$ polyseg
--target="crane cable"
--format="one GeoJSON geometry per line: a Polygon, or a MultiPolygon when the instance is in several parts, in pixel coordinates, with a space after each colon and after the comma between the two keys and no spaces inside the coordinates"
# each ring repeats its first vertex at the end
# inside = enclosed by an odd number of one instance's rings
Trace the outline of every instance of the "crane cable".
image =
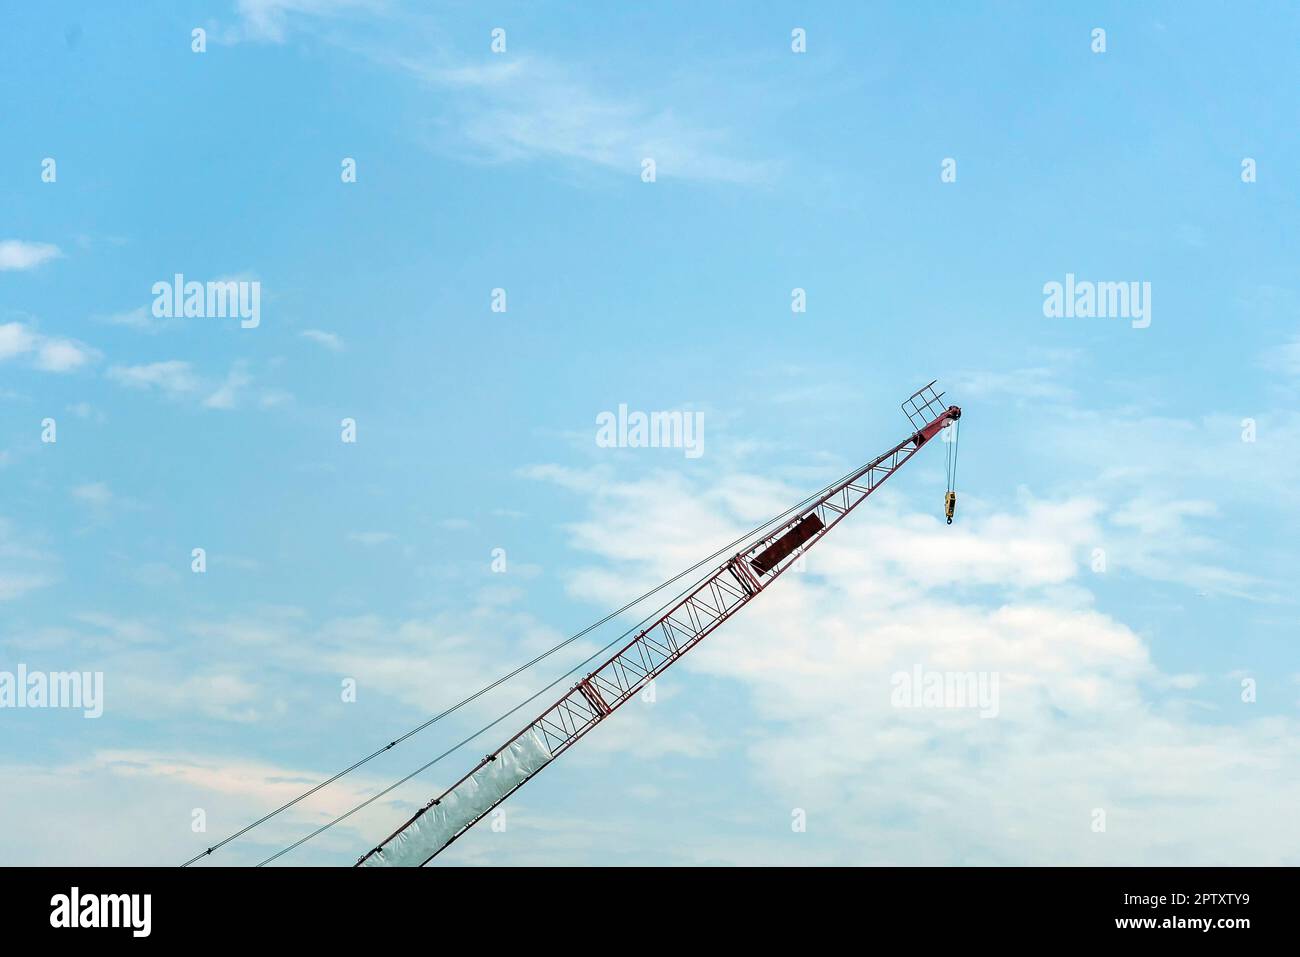
{"type": "Polygon", "coordinates": [[[956,503],[956,494],[955,490],[959,436],[961,419],[951,420],[947,428],[953,429],[951,441],[946,441],[947,448],[946,465],[947,488],[945,494],[945,512],[947,524],[952,525],[956,503]]]}
{"type": "MultiPolygon", "coordinates": [[[[673,606],[698,586],[697,582],[689,585],[675,596],[582,661],[506,712],[412,772],[259,863],[257,867],[265,866],[331,828],[422,773],[504,721],[603,654],[622,642],[635,631],[673,606]]],[[[636,600],[635,604],[746,540],[804,507],[856,473],[859,469],[847,473],[840,479],[713,553],[636,600]]]]}
{"type": "MultiPolygon", "coordinates": [[[[283,848],[259,863],[256,867],[263,867],[321,834],[422,773],[504,721],[606,652],[621,642],[645,621],[650,620],[648,616],[563,674],[503,714],[420,767],[291,844],[283,848]]],[[[693,583],[651,615],[656,615],[670,607],[697,586],[693,583]]]]}
{"type": "MultiPolygon", "coordinates": [[[[857,468],[773,518],[768,520],[614,611],[439,713],[433,716],[374,751],[192,857],[180,866],[187,867],[191,865],[325,788],[523,672],[709,562],[808,505],[861,470],[857,468]]],[[[509,712],[370,800],[374,800],[413,777],[483,733],[534,699],[534,695],[509,712]]],[[[267,863],[320,833],[366,805],[367,801],[263,862],[267,863]]],[[[606,650],[653,617],[653,612],[600,650],[606,650]]],[[[541,690],[547,690],[593,659],[598,652],[541,690]]]]}

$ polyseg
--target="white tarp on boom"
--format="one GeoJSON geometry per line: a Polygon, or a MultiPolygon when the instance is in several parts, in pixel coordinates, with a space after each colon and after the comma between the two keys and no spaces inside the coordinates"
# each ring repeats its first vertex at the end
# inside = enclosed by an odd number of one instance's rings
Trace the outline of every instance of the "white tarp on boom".
{"type": "Polygon", "coordinates": [[[489,809],[500,799],[551,760],[552,755],[536,729],[530,729],[496,755],[496,759],[488,763],[465,780],[364,862],[363,866],[419,866],[440,849],[463,828],[489,809]]]}

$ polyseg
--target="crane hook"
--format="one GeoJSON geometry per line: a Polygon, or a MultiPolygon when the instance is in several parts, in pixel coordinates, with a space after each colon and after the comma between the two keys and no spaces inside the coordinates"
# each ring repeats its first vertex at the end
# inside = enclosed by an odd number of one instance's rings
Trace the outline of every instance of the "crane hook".
{"type": "Polygon", "coordinates": [[[955,491],[949,490],[945,496],[945,505],[946,523],[950,526],[953,522],[953,518],[955,510],[956,500],[956,495],[955,491]]]}

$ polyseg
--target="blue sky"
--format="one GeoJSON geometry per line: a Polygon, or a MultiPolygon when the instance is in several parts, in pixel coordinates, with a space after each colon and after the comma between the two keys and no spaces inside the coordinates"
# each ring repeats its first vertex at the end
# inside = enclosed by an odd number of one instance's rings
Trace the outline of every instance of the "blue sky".
{"type": "MultiPolygon", "coordinates": [[[[409,4],[360,0],[244,0],[109,7],[53,2],[9,11],[0,62],[0,668],[103,671],[106,713],[1,710],[0,861],[165,863],[181,860],[903,438],[899,400],[934,377],[965,407],[957,524],[942,526],[943,450],[927,449],[791,575],[661,680],[656,702],[632,704],[510,802],[505,832],[475,829],[446,863],[1296,863],[1300,741],[1292,498],[1300,434],[1287,411],[1300,391],[1296,217],[1298,13],[1285,5],[1099,4],[1068,10],[1019,3],[922,12],[902,4],[409,4]],[[891,709],[889,675],[914,666],[1001,674],[1001,716],[891,709]],[[176,275],[260,283],[262,322],[152,316],[152,285],[176,275]],[[705,453],[596,446],[596,416],[619,408],[702,412],[705,453]],[[1151,320],[1045,317],[1042,287],[1066,277],[1151,284],[1151,320]],[[342,418],[357,420],[358,442],[340,442],[342,418]],[[207,549],[208,571],[191,573],[192,548],[207,549]]],[[[330,795],[223,850],[214,863],[252,863],[426,760],[580,660],[615,630],[407,743],[330,795]]],[[[498,741],[482,740],[285,861],[347,864],[498,741]]]]}

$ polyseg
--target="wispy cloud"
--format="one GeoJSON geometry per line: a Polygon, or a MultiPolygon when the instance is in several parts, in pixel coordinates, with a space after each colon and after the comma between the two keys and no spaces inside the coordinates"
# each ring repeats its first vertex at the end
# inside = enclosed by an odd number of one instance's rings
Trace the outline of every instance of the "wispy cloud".
{"type": "Polygon", "coordinates": [[[109,369],[107,375],[110,380],[129,388],[148,390],[157,390],[170,395],[177,396],[192,393],[199,389],[199,380],[189,362],[180,360],[169,360],[129,366],[115,366],[109,369]]]}
{"type": "Polygon", "coordinates": [[[30,591],[51,584],[51,580],[46,576],[17,572],[0,572],[0,601],[12,600],[20,597],[30,591]]]}
{"type": "Polygon", "coordinates": [[[42,341],[38,347],[35,362],[36,367],[45,371],[58,372],[68,372],[79,368],[91,361],[94,353],[87,347],[73,340],[49,338],[42,341]]]}
{"type": "Polygon", "coordinates": [[[387,62],[446,94],[457,93],[453,103],[457,118],[439,145],[472,159],[493,163],[547,159],[592,164],[632,176],[640,176],[642,160],[654,159],[657,176],[751,184],[770,181],[778,164],[742,157],[727,130],[685,116],[671,106],[641,95],[610,93],[566,66],[538,58],[518,58],[487,66],[439,65],[408,57],[380,57],[387,62]]]}
{"type": "Polygon", "coordinates": [[[26,357],[36,369],[59,373],[74,371],[88,364],[98,357],[97,351],[85,344],[73,339],[43,335],[24,323],[12,322],[0,325],[0,361],[17,357],[26,357]]]}
{"type": "Polygon", "coordinates": [[[301,332],[301,336],[322,346],[332,351],[339,352],[343,351],[344,346],[343,341],[339,336],[333,333],[316,329],[309,329],[301,332]]]}
{"type": "MultiPolygon", "coordinates": [[[[734,631],[721,632],[683,662],[683,670],[737,682],[749,691],[763,730],[745,750],[757,781],[785,806],[816,808],[836,846],[859,861],[945,863],[1133,863],[1152,857],[1189,863],[1237,858],[1284,863],[1290,850],[1277,848],[1275,834],[1290,827],[1286,816],[1253,796],[1272,787],[1300,797],[1300,774],[1276,775],[1300,753],[1300,727],[1292,720],[1261,718],[1227,730],[1188,718],[1187,706],[1204,682],[1199,676],[1157,668],[1144,637],[1123,622],[1094,608],[1087,554],[1098,533],[1096,503],[1080,500],[987,510],[975,502],[956,537],[933,515],[912,514],[887,494],[808,556],[807,573],[788,576],[765,608],[734,631]],[[892,675],[917,665],[1000,675],[999,719],[984,723],[974,710],[901,710],[891,698],[892,675]],[[1085,822],[1093,807],[1118,805],[1143,827],[1126,841],[1081,845],[1060,821],[1060,811],[1085,822]],[[1251,826],[1207,842],[1201,816],[1206,802],[1251,826]],[[988,821],[971,824],[969,800],[996,810],[998,832],[1014,823],[1017,841],[988,842],[988,821]],[[893,816],[899,794],[918,795],[916,821],[900,827],[893,816]],[[895,783],[880,790],[882,768],[895,783]],[[1200,808],[1188,808],[1187,794],[1197,794],[1200,808]]],[[[663,570],[745,526],[735,488],[753,483],[749,475],[725,474],[710,481],[603,481],[586,520],[569,527],[572,544],[593,554],[593,566],[569,580],[575,593],[603,604],[615,603],[631,581],[657,580],[663,570]]],[[[1201,515],[1204,503],[1186,502],[1179,510],[1201,515]]],[[[772,510],[788,497],[773,490],[772,510]]]]}
{"type": "MultiPolygon", "coordinates": [[[[7,821],[23,821],[25,826],[7,828],[0,847],[5,859],[71,864],[119,865],[125,861],[174,864],[203,849],[203,834],[193,834],[189,827],[152,827],[149,842],[104,835],[105,829],[95,825],[99,819],[165,821],[168,807],[204,808],[213,821],[247,821],[318,783],[328,772],[328,768],[289,767],[250,759],[233,761],[217,755],[137,750],[91,751],[74,763],[23,764],[10,761],[0,768],[0,813],[7,821]],[[100,796],[93,810],[80,796],[89,792],[100,796]]],[[[154,686],[130,673],[116,687],[122,699],[148,700],[157,694],[188,713],[223,720],[251,720],[265,704],[241,677],[225,675],[178,676],[154,686]]],[[[283,844],[362,801],[387,781],[358,774],[304,801],[267,826],[272,843],[283,844]]],[[[307,858],[315,863],[351,862],[355,849],[391,820],[393,811],[380,801],[307,847],[299,854],[322,855],[320,848],[333,848],[335,854],[307,858]]],[[[223,851],[227,863],[254,865],[266,855],[261,844],[235,843],[223,851]]]]}
{"type": "Polygon", "coordinates": [[[240,29],[224,39],[230,42],[242,40],[283,44],[292,28],[311,25],[315,21],[337,18],[346,14],[373,12],[383,9],[385,5],[381,0],[238,0],[236,10],[240,20],[240,29]]]}
{"type": "Polygon", "coordinates": [[[12,322],[0,325],[0,360],[6,359],[32,351],[35,344],[35,336],[24,324],[16,322],[12,322]]]}
{"type": "Polygon", "coordinates": [[[34,269],[53,259],[61,257],[62,253],[58,246],[47,243],[12,240],[2,240],[0,244],[0,271],[17,271],[34,269]]]}
{"type": "Polygon", "coordinates": [[[128,310],[108,315],[94,317],[94,321],[104,324],[128,328],[142,332],[156,333],[168,329],[175,329],[178,325],[173,321],[152,316],[150,309],[144,305],[128,310]]]}
{"type": "Polygon", "coordinates": [[[75,486],[70,493],[75,501],[92,507],[101,508],[105,507],[112,502],[113,496],[107,485],[102,482],[94,482],[75,486]]]}
{"type": "MultiPolygon", "coordinates": [[[[394,42],[334,38],[337,44],[420,81],[438,92],[434,105],[447,108],[451,114],[440,119],[433,147],[463,160],[491,163],[548,160],[600,167],[639,177],[643,159],[654,159],[657,177],[750,184],[771,181],[780,164],[746,157],[729,131],[712,118],[698,115],[703,95],[688,102],[635,84],[620,92],[568,65],[540,57],[501,57],[488,64],[467,62],[441,51],[416,55],[394,52],[394,42]]],[[[238,0],[239,26],[221,35],[224,42],[285,43],[294,32],[317,33],[333,22],[365,19],[400,29],[416,22],[399,7],[379,0],[238,0]]],[[[701,80],[702,92],[708,92],[709,82],[701,80]]]]}
{"type": "Polygon", "coordinates": [[[236,363],[219,386],[204,401],[204,406],[208,408],[229,410],[236,407],[244,391],[251,385],[253,380],[242,364],[236,363]]]}
{"type": "MultiPolygon", "coordinates": [[[[204,408],[218,410],[232,410],[242,406],[254,391],[254,377],[249,370],[246,361],[236,361],[221,380],[200,374],[187,360],[167,360],[137,365],[117,365],[108,369],[107,376],[111,381],[128,388],[155,392],[173,399],[196,399],[204,408]]],[[[265,408],[281,405],[292,400],[292,395],[282,390],[263,390],[257,398],[258,403],[265,408]]]]}
{"type": "Polygon", "coordinates": [[[1064,401],[1071,399],[1074,394],[1073,390],[1061,382],[1061,369],[1044,366],[1036,366],[1007,372],[997,371],[978,371],[962,373],[953,378],[953,392],[969,398],[1007,397],[1024,400],[1046,399],[1064,401]]]}
{"type": "Polygon", "coordinates": [[[50,570],[51,556],[20,538],[9,521],[0,516],[0,601],[7,601],[19,598],[31,591],[53,584],[54,578],[50,570]]]}
{"type": "Polygon", "coordinates": [[[104,412],[87,402],[82,401],[72,404],[67,407],[68,412],[69,412],[79,419],[89,421],[103,422],[107,418],[104,412]]]}
{"type": "Polygon", "coordinates": [[[1261,363],[1265,368],[1293,377],[1300,377],[1300,336],[1295,336],[1276,348],[1269,351],[1262,356],[1261,363]]]}
{"type": "Polygon", "coordinates": [[[395,540],[395,536],[391,533],[378,531],[366,531],[364,532],[355,532],[351,533],[347,536],[348,540],[368,547],[372,547],[395,540]]]}

